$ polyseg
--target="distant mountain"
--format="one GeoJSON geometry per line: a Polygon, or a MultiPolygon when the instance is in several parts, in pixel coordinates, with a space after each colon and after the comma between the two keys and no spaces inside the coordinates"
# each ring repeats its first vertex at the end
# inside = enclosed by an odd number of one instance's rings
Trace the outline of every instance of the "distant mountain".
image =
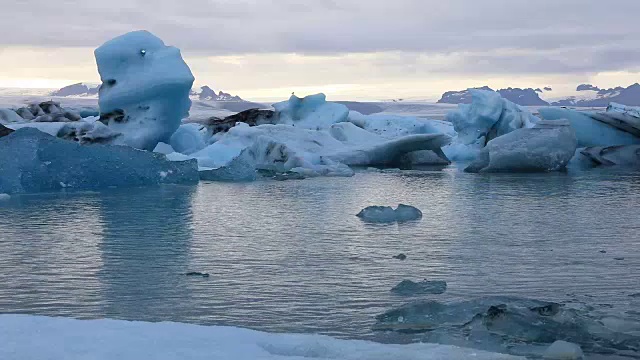
{"type": "Polygon", "coordinates": [[[238,96],[232,96],[231,94],[225,93],[221,91],[217,93],[207,85],[201,87],[199,91],[192,91],[191,96],[196,98],[202,101],[245,101],[238,96]]]}
{"type": "Polygon", "coordinates": [[[619,87],[608,89],[599,89],[599,88],[589,84],[585,84],[578,86],[578,91],[589,93],[585,96],[574,96],[551,103],[556,106],[594,107],[607,107],[609,103],[613,102],[629,106],[640,106],[640,84],[636,83],[626,88],[619,87]]]}
{"type": "MultiPolygon", "coordinates": [[[[515,88],[499,89],[497,92],[504,98],[519,105],[526,106],[547,106],[549,103],[541,99],[538,93],[543,91],[539,89],[526,88],[528,89],[515,88]]],[[[442,97],[437,103],[460,104],[468,104],[472,102],[471,94],[469,90],[463,90],[461,91],[451,91],[444,93],[442,97]]],[[[484,87],[474,89],[493,91],[495,91],[487,86],[482,86],[484,87]]]]}
{"type": "Polygon", "coordinates": [[[78,83],[69,85],[57,90],[50,93],[51,96],[63,97],[88,96],[94,96],[98,94],[99,86],[90,86],[84,83],[78,83]]]}

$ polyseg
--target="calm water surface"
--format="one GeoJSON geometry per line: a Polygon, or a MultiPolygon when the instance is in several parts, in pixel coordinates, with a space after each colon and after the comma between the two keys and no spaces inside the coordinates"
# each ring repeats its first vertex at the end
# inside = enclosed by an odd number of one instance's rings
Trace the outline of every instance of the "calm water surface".
{"type": "Polygon", "coordinates": [[[497,295],[511,295],[551,301],[584,301],[635,320],[640,316],[640,298],[629,296],[640,292],[640,178],[639,174],[594,171],[576,174],[510,175],[470,175],[451,168],[440,171],[389,173],[359,172],[354,178],[323,178],[284,182],[262,181],[245,184],[202,183],[195,187],[169,187],[105,191],[100,193],[65,193],[17,196],[0,205],[0,313],[20,313],[87,318],[109,318],[152,321],[174,321],[212,325],[231,325],[278,332],[313,332],[348,338],[380,338],[372,330],[376,315],[410,301],[388,291],[403,279],[448,281],[448,293],[429,297],[443,302],[497,295]],[[424,211],[423,221],[399,225],[367,225],[354,216],[365,206],[411,204],[424,211]],[[209,278],[185,277],[188,271],[208,272],[209,278]],[[391,257],[404,252],[409,258],[402,262],[391,257]]]}

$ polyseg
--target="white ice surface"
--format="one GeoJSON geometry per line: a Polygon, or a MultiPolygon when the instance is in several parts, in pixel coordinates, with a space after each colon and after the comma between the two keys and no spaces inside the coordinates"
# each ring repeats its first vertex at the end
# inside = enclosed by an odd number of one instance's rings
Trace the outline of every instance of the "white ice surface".
{"type": "Polygon", "coordinates": [[[287,171],[299,171],[311,176],[314,172],[318,175],[333,176],[350,176],[354,174],[346,165],[361,166],[387,164],[401,155],[412,151],[437,149],[449,142],[449,137],[441,134],[422,134],[407,136],[391,140],[359,128],[348,122],[333,124],[328,130],[312,130],[290,125],[263,125],[251,127],[245,124],[239,124],[220,137],[216,142],[191,156],[197,159],[200,167],[212,169],[219,168],[228,164],[239,155],[242,150],[248,149],[258,168],[282,172],[287,171]]]}
{"type": "Polygon", "coordinates": [[[292,95],[290,99],[273,105],[276,112],[279,113],[279,121],[283,124],[289,124],[308,129],[326,129],[336,123],[344,122],[348,120],[349,112],[348,108],[344,105],[336,103],[327,102],[325,94],[315,94],[302,98],[292,95]]]}
{"type": "Polygon", "coordinates": [[[340,340],[318,335],[273,334],[231,327],[208,327],[176,323],[152,323],[109,320],[78,320],[20,315],[0,315],[0,359],[40,360],[45,359],[87,360],[138,360],[143,359],[166,360],[215,360],[301,360],[305,359],[330,360],[459,360],[467,359],[486,360],[520,359],[512,356],[436,344],[389,345],[364,341],[340,340]]]}

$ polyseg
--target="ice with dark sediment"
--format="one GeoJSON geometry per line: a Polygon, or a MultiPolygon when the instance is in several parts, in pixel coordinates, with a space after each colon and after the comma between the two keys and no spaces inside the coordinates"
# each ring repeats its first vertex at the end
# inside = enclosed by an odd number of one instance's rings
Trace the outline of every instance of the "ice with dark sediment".
{"type": "Polygon", "coordinates": [[[423,341],[452,344],[521,355],[542,356],[544,350],[556,341],[561,340],[579,345],[588,353],[627,353],[640,351],[640,334],[636,331],[623,331],[631,328],[638,329],[639,324],[618,326],[619,320],[600,317],[588,307],[579,307],[564,305],[559,303],[512,297],[488,297],[469,301],[446,303],[429,300],[413,302],[388,311],[376,317],[375,330],[408,333],[420,333],[423,341]]]}

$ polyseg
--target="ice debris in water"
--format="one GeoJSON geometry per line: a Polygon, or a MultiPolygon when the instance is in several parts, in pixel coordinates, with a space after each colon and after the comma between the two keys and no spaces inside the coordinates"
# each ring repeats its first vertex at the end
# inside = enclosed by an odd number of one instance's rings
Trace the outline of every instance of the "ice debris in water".
{"type": "Polygon", "coordinates": [[[544,355],[544,359],[553,360],[579,360],[584,358],[583,352],[580,346],[575,344],[563,341],[556,341],[545,351],[544,355]]]}
{"type": "Polygon", "coordinates": [[[0,139],[0,193],[42,192],[69,188],[85,190],[112,187],[127,187],[160,184],[194,184],[198,182],[197,163],[192,160],[181,162],[168,161],[164,155],[137,150],[129,147],[101,145],[82,145],[53,137],[33,128],[24,128],[0,139]]]}
{"type": "MultiPolygon", "coordinates": [[[[633,352],[640,350],[640,336],[635,332],[620,332],[605,325],[600,317],[588,308],[576,308],[555,303],[536,300],[510,297],[492,297],[453,303],[442,303],[430,300],[414,302],[391,310],[376,317],[377,322],[373,329],[380,331],[395,331],[405,333],[422,333],[421,341],[453,344],[493,351],[509,351],[510,348],[524,343],[532,345],[549,345],[560,339],[580,345],[585,351],[599,353],[633,352]]],[[[540,352],[529,355],[541,356],[540,352]]]]}
{"type": "Polygon", "coordinates": [[[436,295],[446,293],[447,285],[446,281],[432,281],[424,280],[420,282],[414,282],[410,280],[403,280],[403,281],[390,290],[391,292],[403,296],[412,296],[430,294],[434,294],[436,295]]]}
{"type": "Polygon", "coordinates": [[[112,143],[126,145],[141,149],[152,151],[159,142],[170,143],[170,138],[179,127],[182,119],[188,117],[191,102],[189,95],[194,79],[189,68],[182,58],[179,50],[174,47],[166,46],[162,40],[147,31],[134,31],[112,39],[95,50],[95,56],[102,83],[99,90],[99,104],[102,122],[114,131],[123,134],[112,143]]]}
{"type": "Polygon", "coordinates": [[[519,129],[490,141],[480,153],[477,159],[464,170],[468,172],[540,172],[563,170],[575,154],[577,145],[575,133],[567,121],[558,120],[556,121],[540,121],[535,127],[519,129]]]}
{"type": "Polygon", "coordinates": [[[405,222],[418,220],[422,218],[422,212],[418,209],[412,206],[400,204],[395,210],[391,207],[379,206],[371,206],[364,209],[356,215],[364,221],[372,223],[384,223],[405,222]]]}

